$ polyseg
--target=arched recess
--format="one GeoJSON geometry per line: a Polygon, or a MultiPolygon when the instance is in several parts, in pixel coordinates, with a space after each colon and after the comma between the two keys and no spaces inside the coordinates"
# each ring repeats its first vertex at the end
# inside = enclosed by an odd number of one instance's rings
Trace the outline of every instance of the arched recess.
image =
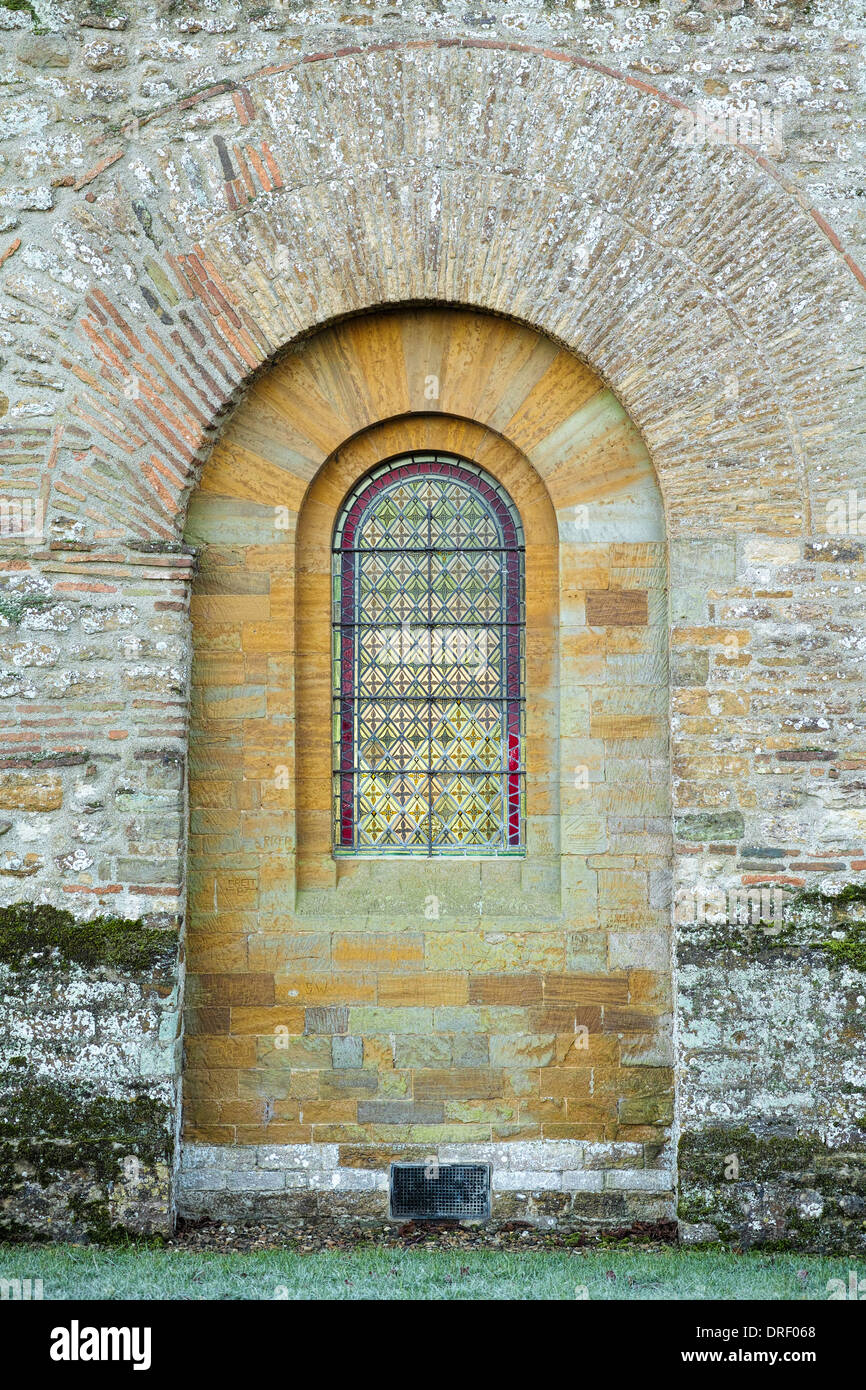
{"type": "Polygon", "coordinates": [[[613,395],[586,366],[547,338],[502,318],[432,307],[364,316],[325,330],[289,353],[255,384],[214,452],[191,503],[186,538],[201,549],[192,607],[195,654],[192,716],[187,1138],[220,1143],[352,1142],[618,1141],[664,1153],[672,1111],[669,920],[661,885],[670,868],[666,569],[662,503],[645,444],[613,395]],[[447,450],[480,465],[506,486],[520,512],[527,539],[529,844],[522,860],[335,860],[330,850],[330,551],[335,515],[350,486],[381,459],[413,449],[447,450]]]}

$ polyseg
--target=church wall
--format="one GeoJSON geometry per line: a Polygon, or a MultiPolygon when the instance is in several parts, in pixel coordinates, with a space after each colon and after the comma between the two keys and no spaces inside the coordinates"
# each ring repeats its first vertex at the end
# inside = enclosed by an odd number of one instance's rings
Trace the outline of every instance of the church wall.
{"type": "MultiPolygon", "coordinates": [[[[0,954],[3,973],[0,1152],[5,1227],[68,1236],[120,1226],[170,1229],[177,1192],[206,1191],[231,1147],[252,1174],[272,1172],[259,1145],[179,1139],[185,953],[195,947],[187,897],[188,739],[193,628],[189,615],[195,545],[183,533],[201,517],[214,441],[275,360],[332,322],[394,305],[449,303],[516,319],[591,366],[644,441],[663,501],[669,600],[672,886],[654,884],[650,937],[662,916],[678,940],[673,1018],[678,1207],[685,1235],[818,1247],[862,1242],[864,1117],[862,614],[864,473],[862,134],[856,120],[863,39],[847,0],[497,7],[470,17],[461,3],[410,15],[380,5],[289,7],[64,4],[35,0],[31,10],[0,3],[0,543],[3,739],[0,785],[0,899],[0,954]],[[747,893],[768,895],[769,923],[739,921],[729,904],[747,893]],[[785,931],[773,931],[773,895],[801,895],[785,931]],[[194,1179],[174,1180],[182,1151],[194,1179]]],[[[541,1169],[528,1144],[616,1142],[508,1136],[508,1163],[551,1173],[554,1193],[597,1161],[587,1146],[577,1168],[541,1169]]],[[[233,501],[225,536],[246,517],[253,535],[278,490],[269,476],[264,494],[233,501]]],[[[560,532],[560,544],[608,546],[608,589],[623,535],[604,532],[591,505],[592,535],[560,532]]],[[[593,763],[592,696],[567,708],[588,746],[562,755],[593,763]]],[[[292,510],[345,434],[326,439],[287,501],[292,510]]],[[[280,674],[249,642],[256,700],[280,674]]],[[[234,595],[234,603],[287,603],[268,571],[267,588],[234,595]]],[[[345,1168],[339,1143],[314,1150],[319,1174],[345,1168]]],[[[286,1141],[285,1189],[308,1170],[286,1141]]],[[[571,652],[588,690],[597,653],[578,651],[571,652]]],[[[605,652],[624,677],[640,652],[605,652]]],[[[201,539],[219,549],[216,500],[201,539]]],[[[195,836],[234,833],[197,814],[195,836]]],[[[255,1176],[231,1181],[242,1194],[275,1182],[255,1176]]],[[[615,1161],[626,1191],[633,1153],[615,1161]]]]}

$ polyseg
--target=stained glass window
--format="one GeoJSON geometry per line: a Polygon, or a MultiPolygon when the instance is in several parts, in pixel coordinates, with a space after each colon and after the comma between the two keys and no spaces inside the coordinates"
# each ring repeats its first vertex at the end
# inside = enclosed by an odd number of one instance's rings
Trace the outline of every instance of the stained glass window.
{"type": "Polygon", "coordinates": [[[382,463],[358,483],[342,507],[335,532],[333,564],[333,710],[335,851],[440,855],[520,852],[523,844],[524,550],[521,521],[506,491],[477,465],[450,455],[417,453],[382,463]]]}

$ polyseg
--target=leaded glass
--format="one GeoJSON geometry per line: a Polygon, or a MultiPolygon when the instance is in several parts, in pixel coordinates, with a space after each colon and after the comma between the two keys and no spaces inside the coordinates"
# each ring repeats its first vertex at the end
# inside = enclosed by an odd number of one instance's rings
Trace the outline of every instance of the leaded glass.
{"type": "Polygon", "coordinates": [[[523,534],[517,511],[503,488],[477,465],[439,453],[403,456],[380,465],[360,481],[343,505],[335,532],[332,599],[334,640],[333,673],[334,814],[336,851],[357,853],[464,854],[520,852],[523,841],[523,534]]]}

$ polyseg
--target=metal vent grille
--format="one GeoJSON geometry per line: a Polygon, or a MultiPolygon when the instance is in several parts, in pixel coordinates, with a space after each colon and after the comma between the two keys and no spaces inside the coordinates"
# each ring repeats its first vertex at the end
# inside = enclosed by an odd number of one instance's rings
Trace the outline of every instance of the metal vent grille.
{"type": "Polygon", "coordinates": [[[419,1219],[490,1219],[490,1164],[424,1164],[394,1163],[390,1171],[390,1215],[394,1218],[419,1219]]]}

